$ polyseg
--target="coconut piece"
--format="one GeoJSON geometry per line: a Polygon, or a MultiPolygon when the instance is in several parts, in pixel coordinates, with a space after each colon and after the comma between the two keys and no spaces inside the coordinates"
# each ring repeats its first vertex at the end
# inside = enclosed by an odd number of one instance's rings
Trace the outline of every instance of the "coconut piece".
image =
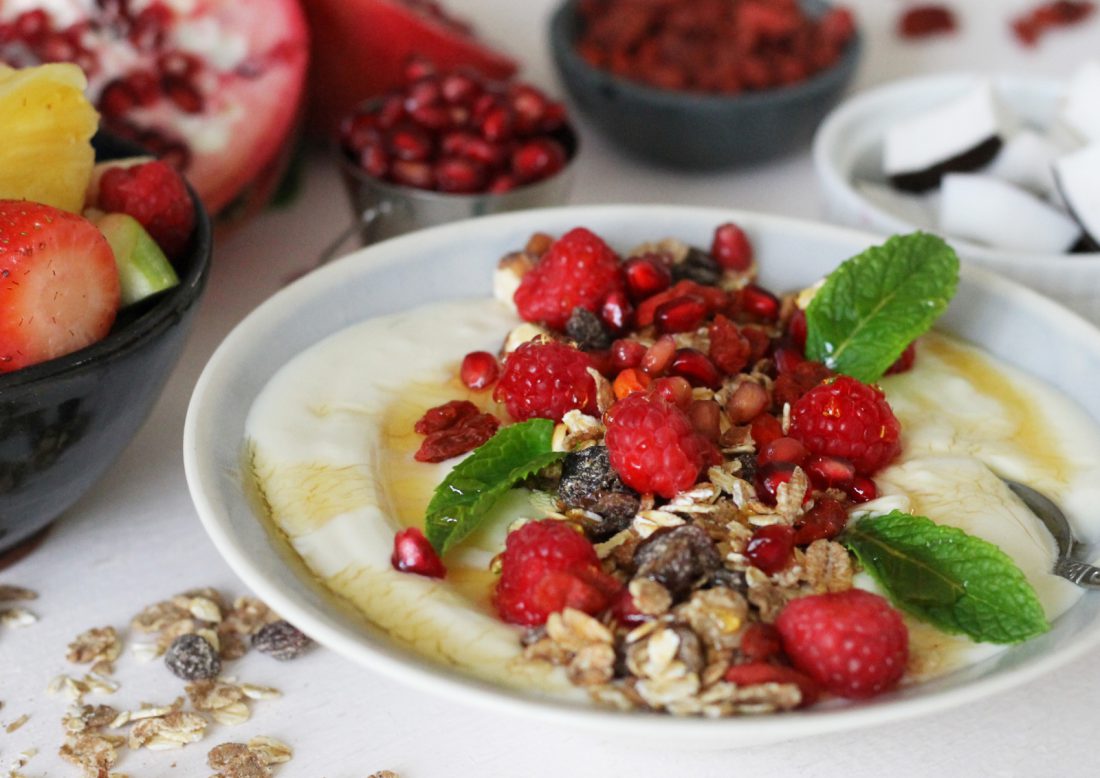
{"type": "Polygon", "coordinates": [[[869,181],[856,181],[855,187],[859,193],[874,205],[918,228],[932,230],[937,228],[937,206],[935,193],[919,194],[898,191],[889,186],[869,181]]]}
{"type": "Polygon", "coordinates": [[[1078,134],[1087,143],[1100,142],[1100,62],[1090,61],[1080,67],[1071,78],[1059,117],[1061,121],[1078,134]]]}
{"type": "Polygon", "coordinates": [[[1062,152],[1052,141],[1035,131],[1025,128],[1006,141],[1000,152],[983,172],[1045,198],[1056,190],[1053,168],[1054,162],[1062,152]]]}
{"type": "Polygon", "coordinates": [[[946,173],[975,170],[987,164],[996,156],[1009,132],[1008,115],[998,101],[990,84],[984,80],[957,97],[895,124],[888,129],[884,141],[883,167],[892,184],[903,191],[923,192],[938,186],[946,173]]]}
{"type": "Polygon", "coordinates": [[[1073,219],[1027,191],[989,175],[952,173],[944,176],[939,224],[941,231],[949,235],[977,241],[1001,249],[1049,254],[1066,252],[1080,239],[1081,229],[1073,219]]]}
{"type": "Polygon", "coordinates": [[[1094,251],[1100,250],[1100,141],[1063,157],[1056,162],[1055,171],[1058,187],[1072,215],[1084,230],[1088,242],[1081,248],[1094,251]]]}

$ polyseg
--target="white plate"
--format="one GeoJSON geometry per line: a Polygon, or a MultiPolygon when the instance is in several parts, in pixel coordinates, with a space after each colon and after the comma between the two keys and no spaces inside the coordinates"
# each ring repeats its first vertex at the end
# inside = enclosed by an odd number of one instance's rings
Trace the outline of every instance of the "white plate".
{"type": "MultiPolygon", "coordinates": [[[[859,94],[844,102],[829,114],[816,132],[812,154],[828,217],[846,225],[886,234],[914,231],[918,227],[902,215],[885,209],[868,199],[854,185],[855,179],[885,183],[881,166],[882,144],[887,129],[898,121],[960,94],[985,77],[967,73],[903,79],[859,94]]],[[[1002,250],[950,238],[962,257],[1010,276],[1058,300],[1091,319],[1100,323],[1100,253],[1067,254],[1040,254],[1002,250]]],[[[1052,79],[999,76],[991,79],[998,96],[1023,121],[1040,128],[1053,124],[1066,85],[1052,79]]]]}
{"type": "MultiPolygon", "coordinates": [[[[433,301],[487,296],[496,259],[523,244],[533,231],[561,233],[576,225],[588,226],[620,249],[667,235],[707,246],[716,224],[733,219],[746,229],[756,248],[766,286],[786,290],[810,283],[879,238],[849,230],[744,212],[699,208],[608,206],[541,210],[482,218],[419,232],[365,249],[314,273],[270,298],[236,327],[211,358],[196,387],[186,419],[184,453],[188,484],[198,512],[217,548],[246,584],[280,613],[323,644],[377,672],[452,699],[606,735],[629,736],[636,743],[729,747],[860,728],[942,710],[1023,683],[1068,661],[1100,643],[1100,594],[1086,594],[1047,634],[952,675],[866,703],[780,715],[722,720],[678,719],[661,715],[617,713],[515,693],[464,677],[403,649],[349,608],[334,601],[259,519],[243,490],[239,470],[246,416],[259,391],[287,360],[326,336],[364,319],[433,301]]],[[[1093,418],[1100,419],[1100,396],[1090,390],[1100,370],[1100,332],[1064,309],[1025,288],[978,269],[966,268],[954,303],[942,323],[943,328],[979,344],[997,356],[1044,378],[1077,400],[1093,418]]]]}

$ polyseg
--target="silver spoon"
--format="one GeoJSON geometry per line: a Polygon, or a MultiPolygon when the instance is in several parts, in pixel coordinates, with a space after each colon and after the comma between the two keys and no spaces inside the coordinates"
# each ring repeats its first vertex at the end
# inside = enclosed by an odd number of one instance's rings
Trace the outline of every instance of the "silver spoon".
{"type": "Polygon", "coordinates": [[[1100,568],[1074,558],[1083,547],[1075,538],[1068,520],[1060,508],[1046,496],[1030,487],[1011,480],[1001,478],[1021,500],[1043,523],[1054,537],[1058,548],[1058,556],[1054,564],[1053,573],[1083,587],[1092,588],[1100,588],[1100,568]]]}

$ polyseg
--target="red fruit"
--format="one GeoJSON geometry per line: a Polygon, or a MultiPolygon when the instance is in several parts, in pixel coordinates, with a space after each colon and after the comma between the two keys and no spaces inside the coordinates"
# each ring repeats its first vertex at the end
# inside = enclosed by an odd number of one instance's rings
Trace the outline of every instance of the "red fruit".
{"type": "Polygon", "coordinates": [[[587,371],[593,364],[585,353],[565,344],[552,341],[531,341],[521,345],[506,358],[503,371],[494,393],[494,398],[503,401],[511,417],[518,421],[534,418],[544,418],[559,421],[566,412],[577,408],[588,414],[596,413],[597,390],[593,378],[587,371]]]}
{"type": "MultiPolygon", "coordinates": [[[[726,412],[732,424],[737,425],[748,423],[762,414],[768,407],[770,400],[767,392],[761,385],[751,381],[745,381],[739,385],[730,396],[726,405],[726,412]]],[[[783,435],[780,428],[779,433],[783,435]]]]}
{"type": "Polygon", "coordinates": [[[726,375],[735,375],[748,366],[751,350],[751,345],[734,323],[722,315],[717,315],[708,330],[710,343],[709,348],[710,357],[715,366],[726,375]]]}
{"type": "MultiPolygon", "coordinates": [[[[757,469],[754,483],[758,499],[767,504],[772,505],[776,504],[779,486],[790,481],[797,466],[790,462],[772,462],[761,466],[757,469]]],[[[810,494],[808,490],[803,500],[805,504],[810,498],[810,494]]]]}
{"type": "Polygon", "coordinates": [[[885,373],[888,375],[899,374],[909,371],[913,367],[916,357],[916,346],[915,341],[910,343],[898,358],[885,373]]]}
{"type": "Polygon", "coordinates": [[[9,372],[73,352],[104,338],[111,329],[120,301],[119,276],[113,253],[105,238],[93,224],[82,217],[45,205],[21,201],[0,201],[0,373],[9,372]]]}
{"type": "Polygon", "coordinates": [[[738,302],[740,310],[757,319],[770,322],[778,320],[780,311],[780,301],[776,296],[767,290],[755,284],[748,284],[738,292],[738,302]]]}
{"type": "Polygon", "coordinates": [[[428,410],[414,425],[414,431],[420,434],[426,435],[449,428],[468,418],[477,415],[481,411],[471,402],[463,400],[454,400],[428,410]]]}
{"type": "Polygon", "coordinates": [[[785,652],[795,666],[833,694],[851,698],[868,698],[892,689],[904,674],[908,657],[908,631],[900,615],[883,597],[858,589],[843,592],[808,596],[792,600],[777,617],[776,626],[782,638],[785,652]]]}
{"type": "Polygon", "coordinates": [[[88,94],[100,110],[104,127],[143,145],[184,172],[209,211],[218,213],[247,193],[259,201],[272,194],[289,157],[288,139],[294,129],[303,97],[309,38],[297,0],[201,0],[195,3],[83,3],[67,7],[64,16],[41,11],[38,33],[18,23],[7,26],[0,40],[0,60],[19,66],[63,59],[74,61],[89,74],[88,94]]]}
{"type": "Polygon", "coordinates": [[[821,363],[802,359],[794,355],[790,349],[781,348],[776,353],[777,366],[781,364],[784,369],[778,376],[773,386],[773,401],[776,407],[781,407],[785,404],[793,405],[809,391],[833,375],[832,371],[821,363]]]}
{"type": "Polygon", "coordinates": [[[790,437],[780,437],[767,443],[759,452],[757,459],[759,466],[773,462],[784,462],[800,466],[806,458],[808,453],[805,447],[797,440],[790,437]]]}
{"type": "Polygon", "coordinates": [[[897,28],[898,36],[904,38],[923,38],[953,32],[957,27],[957,21],[954,12],[947,6],[935,4],[912,6],[903,12],[899,18],[897,28]]]}
{"type": "Polygon", "coordinates": [[[486,177],[484,167],[476,161],[455,157],[445,157],[435,162],[435,177],[437,189],[442,192],[459,193],[468,194],[482,191],[485,185],[486,177]]]}
{"type": "Polygon", "coordinates": [[[669,367],[677,351],[675,339],[668,335],[663,335],[644,353],[641,362],[641,368],[651,376],[661,376],[669,367]]]}
{"type": "Polygon", "coordinates": [[[793,373],[796,368],[805,361],[800,351],[784,346],[780,346],[773,354],[777,372],[781,374],[793,373]]]}
{"type": "Polygon", "coordinates": [[[433,153],[433,142],[429,133],[419,127],[407,125],[401,125],[389,131],[387,139],[388,150],[396,159],[420,162],[429,160],[433,153]]]}
{"type": "Polygon", "coordinates": [[[524,275],[514,297],[520,316],[530,322],[545,322],[552,329],[563,330],[574,308],[580,306],[596,314],[609,294],[623,291],[622,272],[616,255],[597,235],[584,228],[575,228],[554,242],[533,268],[524,275]]]}
{"type": "Polygon", "coordinates": [[[469,352],[464,358],[460,370],[461,380],[466,387],[475,390],[485,389],[497,379],[499,372],[499,366],[495,356],[488,352],[482,351],[469,352]]]}
{"type": "Polygon", "coordinates": [[[406,186],[422,189],[434,189],[436,184],[434,168],[427,162],[403,160],[393,160],[390,171],[390,176],[394,182],[406,186]]]}
{"type": "Polygon", "coordinates": [[[657,378],[652,384],[650,390],[651,394],[675,405],[686,410],[692,401],[693,394],[691,386],[686,379],[677,376],[657,378]]]}
{"type": "Polygon", "coordinates": [[[841,457],[815,456],[810,457],[803,466],[814,487],[822,490],[830,488],[845,488],[851,484],[856,475],[854,465],[847,459],[841,457]]]}
{"type": "Polygon", "coordinates": [[[689,419],[679,407],[652,395],[633,394],[614,404],[605,416],[606,434],[605,440],[612,467],[626,485],[639,492],[654,493],[669,499],[694,485],[703,468],[721,462],[721,456],[714,445],[694,429],[689,419]]]}
{"type": "Polygon", "coordinates": [[[443,579],[446,574],[446,569],[434,548],[418,528],[410,527],[398,532],[394,539],[394,549],[391,556],[391,564],[397,571],[417,574],[432,578],[443,579]]]}
{"type": "Polygon", "coordinates": [[[672,281],[672,276],[669,267],[658,255],[646,254],[637,257],[633,257],[624,263],[623,268],[627,290],[632,300],[636,302],[668,289],[672,281]]]}
{"type": "Polygon", "coordinates": [[[782,427],[778,419],[766,413],[762,413],[751,421],[750,433],[756,446],[758,451],[762,449],[769,443],[778,438],[783,436],[782,427]]]}
{"type": "Polygon", "coordinates": [[[749,662],[756,662],[768,659],[780,653],[782,647],[780,635],[773,625],[762,622],[752,622],[746,626],[742,634],[739,650],[742,656],[749,662]]]}
{"type": "Polygon", "coordinates": [[[632,596],[627,588],[623,588],[614,602],[612,606],[612,615],[618,623],[629,626],[634,626],[642,623],[652,617],[642,613],[637,607],[632,596]]]}
{"type": "Polygon", "coordinates": [[[551,613],[570,607],[595,615],[610,606],[620,594],[621,584],[614,578],[603,572],[593,545],[569,523],[547,519],[525,524],[508,535],[501,559],[501,571],[494,597],[495,605],[502,619],[510,623],[531,626],[543,624],[551,613]]]}
{"type": "Polygon", "coordinates": [[[662,333],[676,333],[693,331],[701,325],[708,313],[708,307],[705,301],[695,296],[689,295],[672,299],[659,305],[654,313],[654,323],[658,331],[662,333]]]}
{"type": "Polygon", "coordinates": [[[565,149],[557,141],[547,138],[537,138],[523,143],[513,152],[511,160],[511,171],[520,182],[532,182],[549,177],[561,170],[566,165],[567,157],[565,149]]]}
{"type": "Polygon", "coordinates": [[[719,404],[713,400],[700,400],[692,400],[687,409],[688,416],[694,428],[707,439],[717,443],[721,433],[721,410],[719,404]]]}
{"type": "Polygon", "coordinates": [[[864,476],[857,476],[845,489],[846,493],[851,500],[856,503],[863,503],[877,498],[877,486],[873,480],[864,476]]]}
{"type": "Polygon", "coordinates": [[[787,332],[793,343],[800,353],[804,353],[807,335],[807,323],[805,311],[798,307],[793,314],[788,324],[787,332]]]}
{"type": "Polygon", "coordinates": [[[740,686],[750,686],[771,683],[794,684],[799,687],[802,697],[799,707],[806,707],[814,704],[820,696],[821,690],[817,682],[805,674],[788,667],[762,662],[749,663],[731,666],[725,674],[725,680],[740,686]]]}
{"type": "MultiPolygon", "coordinates": [[[[494,436],[500,425],[500,420],[491,414],[477,412],[475,407],[475,413],[469,414],[463,409],[462,415],[447,427],[430,432],[422,442],[414,457],[415,461],[437,463],[467,453],[482,445],[494,436]]],[[[418,421],[417,428],[422,426],[418,421]]]]}
{"type": "Polygon", "coordinates": [[[686,279],[678,282],[670,288],[662,292],[655,294],[639,303],[636,316],[636,323],[638,327],[644,327],[653,323],[657,308],[667,301],[686,296],[694,296],[703,300],[707,306],[707,315],[712,314],[723,309],[729,300],[725,292],[718,288],[703,285],[693,281],[686,279]]]}
{"type": "Polygon", "coordinates": [[[859,474],[870,475],[889,463],[900,451],[900,425],[881,391],[847,376],[840,376],[830,383],[820,385],[809,391],[791,409],[790,436],[799,440],[814,454],[843,457],[851,461],[859,474]]]}
{"type": "Polygon", "coordinates": [[[468,66],[488,78],[506,79],[515,73],[516,65],[512,60],[479,44],[468,26],[452,19],[436,3],[390,0],[305,0],[302,4],[309,21],[314,43],[309,85],[311,130],[328,135],[341,118],[364,100],[403,86],[407,76],[422,77],[426,72],[422,64],[414,73],[406,74],[405,67],[412,57],[421,56],[441,72],[468,66]]]}
{"type": "Polygon", "coordinates": [[[600,317],[603,322],[613,333],[620,334],[629,329],[633,317],[634,309],[626,295],[623,291],[616,290],[608,294],[600,310],[600,317]]]}
{"type": "Polygon", "coordinates": [[[758,528],[753,534],[746,547],[745,554],[753,565],[768,575],[776,573],[785,568],[791,559],[795,541],[795,531],[791,526],[776,524],[758,528]]]}
{"type": "Polygon", "coordinates": [[[694,386],[700,386],[712,389],[718,389],[721,385],[721,377],[714,365],[706,355],[696,349],[685,348],[677,350],[668,368],[670,375],[684,377],[694,386]]]}
{"type": "Polygon", "coordinates": [[[112,167],[101,173],[95,202],[89,204],[104,211],[127,213],[141,224],[170,259],[178,259],[184,254],[195,226],[196,217],[193,202],[182,179],[178,173],[162,161],[153,161],[137,165],[112,167]]]}
{"type": "Polygon", "coordinates": [[[815,502],[814,506],[797,520],[795,526],[794,543],[801,546],[806,545],[820,539],[831,539],[837,536],[845,528],[848,518],[847,511],[841,503],[829,497],[820,497],[815,502]]]}
{"type": "Polygon", "coordinates": [[[629,339],[619,339],[612,342],[611,351],[612,366],[617,371],[640,366],[642,360],[647,350],[643,344],[635,340],[629,339]]]}
{"type": "Polygon", "coordinates": [[[742,229],[732,223],[725,223],[716,229],[712,244],[711,253],[723,269],[739,272],[747,270],[751,267],[753,259],[753,251],[752,246],[742,229]]]}

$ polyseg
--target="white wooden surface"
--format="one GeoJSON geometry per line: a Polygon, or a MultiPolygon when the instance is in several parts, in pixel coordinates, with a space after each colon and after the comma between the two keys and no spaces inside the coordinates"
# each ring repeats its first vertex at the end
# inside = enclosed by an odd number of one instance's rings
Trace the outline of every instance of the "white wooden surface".
{"type": "MultiPolygon", "coordinates": [[[[268,733],[293,745],[296,756],[277,775],[313,778],[362,778],[379,769],[397,770],[404,778],[469,778],[485,776],[557,776],[882,775],[1057,775],[1094,763],[1100,656],[1094,654],[1023,688],[942,715],[858,732],[727,752],[655,751],[645,745],[541,728],[456,705],[404,688],[322,649],[288,665],[251,654],[231,670],[238,678],[283,689],[283,699],[255,703],[253,720],[237,728],[214,727],[207,740],[178,752],[127,752],[117,770],[135,776],[203,776],[207,749],[215,743],[268,733]]],[[[31,607],[42,619],[27,629],[0,629],[0,776],[20,750],[39,749],[25,770],[28,776],[65,776],[78,772],[56,757],[66,700],[44,693],[51,677],[73,669],[64,660],[66,642],[86,627],[113,624],[121,629],[141,606],[187,588],[210,584],[234,595],[244,590],[202,532],[186,491],[180,453],[181,425],[191,389],[207,357],[232,326],[279,286],[286,273],[304,266],[349,218],[335,171],[325,156],[310,157],[303,194],[289,209],[270,212],[218,243],[209,292],[185,354],[150,420],[104,481],[69,512],[32,556],[0,574],[0,583],[18,583],[41,592],[31,607]],[[31,720],[13,734],[2,729],[25,712],[31,720]]],[[[856,6],[868,41],[856,88],[919,72],[970,69],[1065,76],[1086,56],[1100,57],[1100,18],[1080,29],[1052,34],[1035,50],[1021,49],[1008,34],[1006,17],[1025,2],[960,1],[965,31],[952,39],[903,45],[892,34],[893,15],[903,4],[892,0],[858,0],[856,6]]],[[[666,202],[748,208],[816,219],[821,211],[808,152],[742,171],[688,176],[655,171],[621,156],[599,138],[585,132],[573,203],[666,202]]],[[[452,0],[451,7],[477,21],[484,34],[525,60],[525,76],[558,91],[542,35],[551,0],[452,0]]],[[[121,706],[172,700],[183,686],[158,663],[144,665],[128,654],[119,662],[120,693],[102,701],[121,706]]]]}

